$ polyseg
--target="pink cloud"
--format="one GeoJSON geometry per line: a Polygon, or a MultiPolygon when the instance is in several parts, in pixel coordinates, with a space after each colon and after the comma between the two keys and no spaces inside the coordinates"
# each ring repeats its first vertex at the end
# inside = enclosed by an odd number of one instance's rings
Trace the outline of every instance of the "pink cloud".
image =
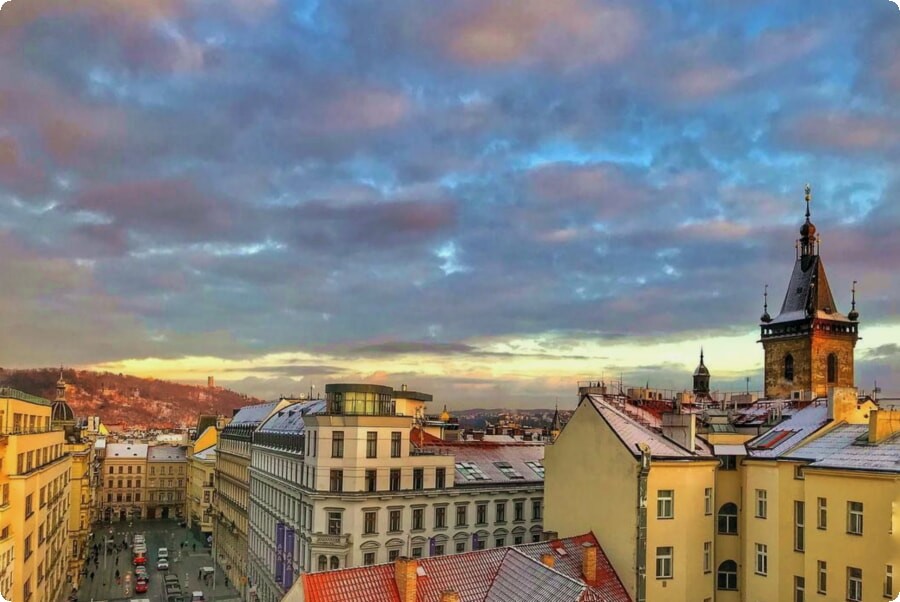
{"type": "Polygon", "coordinates": [[[776,127],[776,134],[784,143],[804,146],[808,146],[841,152],[854,152],[886,150],[900,145],[900,124],[896,119],[878,115],[870,115],[839,111],[818,111],[797,116],[790,119],[776,127]]]}
{"type": "Polygon", "coordinates": [[[450,18],[450,24],[442,23],[446,33],[443,37],[446,53],[460,62],[475,65],[500,65],[513,62],[532,63],[548,63],[565,68],[570,68],[599,63],[612,63],[624,57],[636,43],[642,31],[640,20],[631,9],[610,3],[586,2],[579,0],[558,0],[551,2],[540,0],[493,0],[486,2],[479,2],[450,18]]]}

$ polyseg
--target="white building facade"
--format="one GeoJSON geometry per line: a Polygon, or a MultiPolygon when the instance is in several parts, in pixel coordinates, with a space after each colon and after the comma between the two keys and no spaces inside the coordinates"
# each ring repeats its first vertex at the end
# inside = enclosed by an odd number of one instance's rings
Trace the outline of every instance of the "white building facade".
{"type": "Polygon", "coordinates": [[[400,556],[425,557],[539,541],[543,528],[543,443],[444,443],[414,428],[416,417],[424,415],[424,405],[432,396],[378,385],[327,385],[326,400],[298,403],[273,414],[254,435],[251,464],[250,537],[250,575],[260,602],[278,602],[301,573],[389,562],[400,556]]]}

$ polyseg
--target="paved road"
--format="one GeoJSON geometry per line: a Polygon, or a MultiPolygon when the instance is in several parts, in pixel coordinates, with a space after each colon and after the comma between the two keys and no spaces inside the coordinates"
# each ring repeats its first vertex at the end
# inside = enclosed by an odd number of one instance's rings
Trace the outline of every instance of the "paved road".
{"type": "Polygon", "coordinates": [[[99,525],[93,534],[92,544],[99,546],[96,562],[88,562],[87,574],[78,593],[78,602],[116,601],[147,598],[152,602],[165,602],[164,572],[156,569],[157,551],[161,546],[169,549],[170,567],[168,573],[178,575],[183,592],[202,591],[209,602],[227,602],[239,600],[239,596],[235,589],[224,585],[224,571],[218,571],[214,592],[211,579],[205,582],[197,577],[202,568],[214,566],[211,552],[187,529],[178,527],[177,522],[171,519],[139,520],[132,523],[120,522],[99,525]],[[133,558],[130,544],[122,549],[123,542],[131,542],[135,533],[144,533],[147,542],[148,572],[150,579],[150,586],[147,593],[138,594],[134,592],[133,558]],[[109,540],[105,555],[103,548],[103,537],[109,540]]]}

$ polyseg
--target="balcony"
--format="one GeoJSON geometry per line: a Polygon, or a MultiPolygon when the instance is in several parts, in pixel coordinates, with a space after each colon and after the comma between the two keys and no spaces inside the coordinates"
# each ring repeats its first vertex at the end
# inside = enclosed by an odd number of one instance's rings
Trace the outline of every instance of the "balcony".
{"type": "Polygon", "coordinates": [[[349,534],[333,535],[318,533],[313,533],[311,536],[311,545],[315,547],[346,548],[350,546],[351,542],[351,537],[349,534]]]}

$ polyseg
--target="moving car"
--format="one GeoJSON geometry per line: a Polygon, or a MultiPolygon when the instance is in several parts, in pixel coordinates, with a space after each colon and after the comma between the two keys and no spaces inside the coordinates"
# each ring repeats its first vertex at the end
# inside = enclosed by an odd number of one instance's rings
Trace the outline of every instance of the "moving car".
{"type": "Polygon", "coordinates": [[[147,578],[147,570],[146,566],[142,565],[135,566],[134,573],[136,578],[147,578]]]}
{"type": "Polygon", "coordinates": [[[146,593],[148,590],[149,584],[148,580],[144,579],[138,579],[136,582],[134,591],[137,593],[146,593]]]}
{"type": "Polygon", "coordinates": [[[164,547],[158,549],[157,555],[158,559],[167,559],[169,554],[168,553],[168,549],[164,547]]]}
{"type": "Polygon", "coordinates": [[[163,571],[167,571],[169,568],[169,564],[167,559],[160,559],[157,563],[157,570],[163,571]]]}
{"type": "Polygon", "coordinates": [[[147,560],[146,556],[142,553],[137,553],[134,555],[133,564],[135,566],[142,565],[146,565],[147,560]]]}

